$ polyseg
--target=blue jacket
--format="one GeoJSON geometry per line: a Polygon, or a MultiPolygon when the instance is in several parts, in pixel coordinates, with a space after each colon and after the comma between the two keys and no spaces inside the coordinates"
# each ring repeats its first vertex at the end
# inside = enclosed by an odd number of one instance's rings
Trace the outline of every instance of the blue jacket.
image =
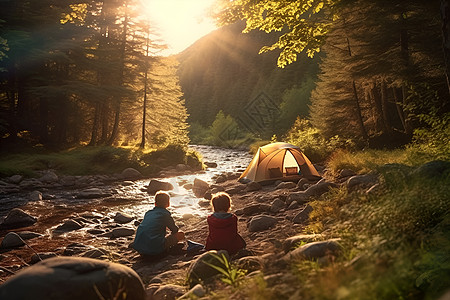
{"type": "Polygon", "coordinates": [[[136,233],[135,239],[133,243],[133,248],[141,254],[152,255],[160,254],[165,251],[165,242],[166,228],[170,229],[172,233],[178,232],[178,228],[175,224],[170,212],[167,209],[159,207],[155,207],[151,210],[147,211],[142,222],[139,226],[136,233]]]}

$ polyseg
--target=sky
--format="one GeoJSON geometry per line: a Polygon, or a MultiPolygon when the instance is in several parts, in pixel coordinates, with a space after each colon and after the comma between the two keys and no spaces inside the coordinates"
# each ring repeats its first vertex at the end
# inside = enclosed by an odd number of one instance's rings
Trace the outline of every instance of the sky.
{"type": "Polygon", "coordinates": [[[214,0],[141,0],[145,1],[146,13],[159,29],[161,33],[161,38],[168,44],[169,49],[164,51],[164,55],[176,54],[184,50],[200,38],[216,29],[213,21],[207,15],[208,8],[213,4],[214,0]]]}

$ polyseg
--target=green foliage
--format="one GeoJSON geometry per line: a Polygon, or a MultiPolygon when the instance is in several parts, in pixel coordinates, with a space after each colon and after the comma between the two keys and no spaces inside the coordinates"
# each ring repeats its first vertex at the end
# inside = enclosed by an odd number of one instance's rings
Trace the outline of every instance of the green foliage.
{"type": "Polygon", "coordinates": [[[309,159],[315,162],[324,161],[334,151],[341,148],[346,148],[350,149],[354,146],[351,140],[342,140],[337,136],[326,140],[321,134],[318,129],[314,128],[309,121],[298,117],[292,127],[286,135],[284,139],[286,142],[299,146],[309,159]]]}
{"type": "MultiPolygon", "coordinates": [[[[301,294],[312,299],[437,299],[447,290],[450,277],[450,267],[448,260],[450,249],[450,203],[446,200],[450,191],[448,174],[440,178],[425,178],[404,171],[399,164],[381,171],[383,191],[372,195],[356,192],[349,193],[346,188],[333,189],[319,200],[309,203],[314,209],[310,216],[309,232],[327,232],[327,236],[341,237],[345,255],[341,256],[328,265],[318,265],[306,262],[294,265],[294,273],[298,275],[299,284],[304,287],[301,294]]],[[[377,155],[380,159],[380,164],[399,155],[405,160],[409,159],[407,153],[401,155],[400,151],[383,153],[379,151],[375,153],[353,153],[358,156],[366,156],[366,161],[371,161],[377,155]]],[[[364,161],[361,157],[355,164],[357,169],[365,169],[368,165],[358,165],[364,161]]]]}
{"type": "Polygon", "coordinates": [[[292,125],[298,117],[304,118],[309,115],[309,108],[311,91],[314,89],[315,85],[314,79],[308,76],[307,80],[298,86],[292,88],[285,91],[282,98],[283,100],[280,106],[280,114],[279,118],[277,122],[277,132],[282,134],[288,131],[288,130],[292,125]]]}
{"type": "Polygon", "coordinates": [[[51,169],[55,169],[59,174],[78,175],[107,174],[121,173],[124,169],[131,167],[135,168],[145,175],[150,175],[158,172],[161,168],[169,166],[174,166],[179,163],[186,164],[197,170],[202,168],[201,157],[198,153],[192,150],[186,150],[185,146],[175,145],[171,145],[160,150],[155,150],[149,153],[144,153],[140,150],[114,147],[83,147],[55,153],[28,153],[5,155],[0,159],[0,176],[9,176],[17,174],[21,174],[27,176],[34,176],[37,171],[51,169]]]}
{"type": "Polygon", "coordinates": [[[274,31],[282,33],[276,42],[270,46],[265,46],[261,48],[260,53],[277,49],[281,49],[278,60],[278,66],[282,68],[291,63],[296,61],[298,53],[306,52],[309,57],[313,57],[319,50],[324,41],[327,32],[333,18],[333,10],[330,9],[336,1],[328,0],[290,1],[285,0],[281,1],[261,1],[239,0],[237,1],[221,1],[218,12],[219,18],[222,23],[231,23],[240,19],[246,21],[246,27],[243,32],[247,32],[257,29],[269,33],[274,31]]]}
{"type": "Polygon", "coordinates": [[[195,145],[206,144],[209,137],[210,132],[209,129],[203,126],[198,122],[192,122],[189,126],[189,137],[191,141],[191,143],[195,145]]]}
{"type": "Polygon", "coordinates": [[[246,274],[245,270],[238,268],[232,266],[224,254],[218,255],[213,253],[211,254],[219,263],[219,265],[216,265],[209,262],[203,262],[207,265],[220,272],[222,275],[221,281],[225,283],[234,287],[238,287],[242,281],[246,274]]]}

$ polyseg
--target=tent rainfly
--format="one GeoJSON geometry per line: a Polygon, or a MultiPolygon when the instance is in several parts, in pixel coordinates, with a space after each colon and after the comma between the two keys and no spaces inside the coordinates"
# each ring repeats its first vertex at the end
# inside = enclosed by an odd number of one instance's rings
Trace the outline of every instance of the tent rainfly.
{"type": "Polygon", "coordinates": [[[273,180],[294,180],[303,177],[313,179],[315,179],[320,176],[308,158],[301,152],[299,147],[287,143],[277,142],[260,147],[245,171],[244,171],[238,180],[246,179],[258,182],[273,180]]]}

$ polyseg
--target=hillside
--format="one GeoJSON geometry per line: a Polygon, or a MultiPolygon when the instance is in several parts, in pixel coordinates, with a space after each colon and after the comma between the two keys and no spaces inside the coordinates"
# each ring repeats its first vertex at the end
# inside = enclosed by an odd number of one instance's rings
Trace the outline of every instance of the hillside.
{"type": "MultiPolygon", "coordinates": [[[[277,52],[258,54],[259,50],[262,46],[272,44],[276,37],[262,32],[241,33],[244,27],[243,23],[238,22],[234,24],[220,28],[199,40],[177,56],[180,63],[178,73],[189,116],[189,123],[197,122],[204,126],[209,126],[213,121],[217,113],[221,110],[239,121],[243,107],[264,92],[277,107],[283,102],[283,94],[289,89],[301,86],[308,78],[315,77],[318,67],[318,58],[312,59],[303,56],[295,63],[283,69],[276,67],[277,52]]],[[[303,106],[299,114],[303,115],[307,114],[309,96],[299,100],[303,106]]],[[[290,122],[295,121],[295,117],[290,122]]]]}

